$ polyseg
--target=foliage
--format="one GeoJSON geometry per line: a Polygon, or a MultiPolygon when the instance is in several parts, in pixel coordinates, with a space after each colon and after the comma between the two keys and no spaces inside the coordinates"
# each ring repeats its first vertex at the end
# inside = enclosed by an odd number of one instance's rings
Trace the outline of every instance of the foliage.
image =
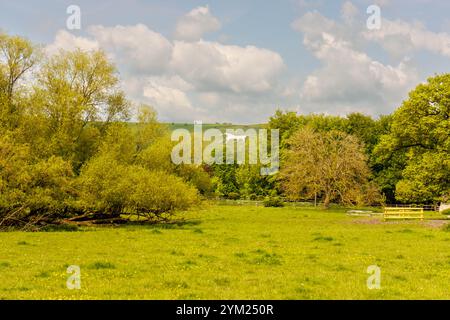
{"type": "MultiPolygon", "coordinates": [[[[294,112],[277,111],[268,124],[254,127],[281,130],[282,174],[267,177],[260,174],[261,165],[214,164],[208,165],[173,164],[170,157],[173,146],[167,126],[158,122],[156,111],[150,106],[142,104],[135,108],[121,90],[117,70],[102,51],[62,51],[50,56],[25,39],[0,33],[0,217],[26,224],[36,220],[80,215],[85,211],[114,214],[130,213],[150,216],[185,209],[198,202],[198,193],[204,197],[214,195],[231,199],[258,199],[284,197],[310,200],[317,195],[327,205],[334,200],[344,203],[380,202],[378,188],[389,201],[435,203],[450,196],[450,131],[449,110],[450,74],[438,75],[419,85],[393,115],[374,118],[358,113],[351,113],[345,117],[320,114],[299,115],[294,112]],[[133,114],[139,123],[127,123],[133,114]]],[[[180,125],[184,128],[192,129],[192,125],[180,125]]]]}
{"type": "Polygon", "coordinates": [[[141,105],[138,109],[138,127],[133,131],[126,122],[132,113],[132,106],[119,86],[119,79],[115,67],[102,51],[63,51],[45,58],[28,40],[0,33],[0,218],[8,217],[8,223],[35,224],[43,215],[50,222],[58,217],[71,217],[87,211],[118,214],[123,212],[147,215],[186,209],[199,199],[194,184],[202,192],[209,192],[209,175],[200,168],[177,168],[171,164],[168,151],[171,147],[167,140],[167,128],[158,122],[155,110],[149,106],[141,105]],[[37,65],[36,72],[30,77],[31,69],[37,65]]]}
{"type": "Polygon", "coordinates": [[[242,165],[237,168],[235,173],[236,177],[236,182],[238,186],[241,196],[249,200],[252,196],[265,196],[267,195],[276,189],[276,184],[275,180],[273,176],[264,175],[260,175],[261,165],[242,165]]]}
{"type": "Polygon", "coordinates": [[[283,187],[288,197],[294,200],[309,199],[317,195],[323,196],[324,207],[328,207],[331,201],[335,200],[345,204],[358,204],[371,203],[377,200],[378,196],[375,186],[369,181],[370,171],[366,162],[366,157],[358,140],[354,137],[338,131],[331,131],[323,133],[317,132],[308,126],[295,132],[292,137],[287,140],[287,148],[284,153],[280,176],[283,187]]]}
{"type": "Polygon", "coordinates": [[[161,171],[151,171],[140,166],[124,164],[108,155],[104,155],[91,159],[82,170],[78,182],[80,190],[79,199],[84,210],[118,215],[123,213],[141,215],[149,217],[177,210],[184,210],[197,203],[198,198],[196,189],[186,184],[179,178],[161,171]]]}
{"type": "Polygon", "coordinates": [[[215,191],[217,196],[224,197],[232,199],[239,198],[239,189],[238,184],[236,180],[236,173],[237,165],[233,164],[228,165],[224,164],[213,164],[212,167],[214,174],[212,181],[215,191]]]}
{"type": "Polygon", "coordinates": [[[38,51],[30,41],[17,36],[9,36],[0,32],[0,121],[1,127],[10,130],[16,128],[19,124],[23,111],[20,105],[24,98],[25,90],[20,86],[20,82],[24,75],[32,69],[36,65],[40,55],[38,51]]]}
{"type": "Polygon", "coordinates": [[[378,143],[381,135],[388,132],[391,120],[391,116],[381,116],[376,120],[369,116],[359,113],[351,113],[344,117],[320,114],[298,115],[294,112],[284,112],[277,110],[274,116],[270,117],[269,124],[269,128],[274,129],[279,129],[283,142],[290,137],[299,129],[308,126],[319,132],[340,131],[357,137],[364,145],[366,154],[370,157],[374,148],[378,143]]]}
{"type": "Polygon", "coordinates": [[[264,201],[264,207],[283,207],[284,205],[284,203],[280,197],[274,196],[270,196],[272,197],[267,197],[264,201]]]}
{"type": "Polygon", "coordinates": [[[13,223],[25,224],[29,222],[32,217],[40,217],[53,218],[66,212],[72,196],[71,182],[74,175],[70,163],[58,157],[51,157],[47,159],[33,159],[28,146],[17,143],[9,134],[0,137],[0,220],[2,220],[2,225],[15,224],[13,223]]]}
{"type": "Polygon", "coordinates": [[[418,202],[422,203],[439,201],[450,193],[450,99],[449,95],[450,89],[450,74],[443,74],[428,79],[427,83],[418,85],[409,95],[409,99],[405,100],[400,108],[394,113],[389,133],[383,136],[375,151],[379,162],[392,171],[392,166],[396,166],[398,173],[394,175],[396,188],[396,199],[403,202],[418,202]]]}
{"type": "Polygon", "coordinates": [[[171,162],[171,152],[173,147],[173,143],[165,132],[161,132],[161,136],[152,138],[153,142],[140,152],[138,152],[135,158],[135,163],[136,163],[150,170],[158,170],[181,177],[184,181],[194,186],[204,195],[208,195],[213,192],[213,188],[210,175],[205,169],[205,166],[201,165],[194,165],[184,164],[176,165],[171,162]]]}
{"type": "Polygon", "coordinates": [[[198,189],[201,194],[206,195],[212,195],[213,189],[211,178],[208,172],[207,173],[202,165],[179,165],[175,167],[174,172],[177,176],[182,178],[186,182],[192,185],[198,189]]]}

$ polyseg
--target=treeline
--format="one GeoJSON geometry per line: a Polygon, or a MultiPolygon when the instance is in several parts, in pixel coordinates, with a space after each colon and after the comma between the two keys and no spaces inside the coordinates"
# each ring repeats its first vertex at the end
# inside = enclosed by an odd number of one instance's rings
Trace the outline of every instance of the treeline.
{"type": "Polygon", "coordinates": [[[270,121],[270,126],[282,130],[284,141],[288,141],[295,131],[306,126],[318,133],[333,132],[341,132],[353,136],[363,145],[363,149],[370,172],[368,178],[379,188],[387,203],[431,204],[450,200],[450,74],[442,74],[429,78],[426,83],[419,84],[396,111],[392,115],[380,117],[376,119],[357,113],[350,114],[346,117],[336,117],[319,115],[299,116],[292,113],[286,113],[278,112],[270,121]]]}
{"type": "Polygon", "coordinates": [[[427,82],[417,86],[397,110],[392,115],[383,115],[375,119],[360,113],[352,113],[344,117],[319,114],[301,115],[294,112],[277,111],[269,120],[268,129],[280,129],[281,143],[281,169],[279,174],[267,177],[258,175],[258,170],[247,166],[219,166],[215,171],[216,191],[220,196],[235,198],[263,199],[267,197],[281,196],[293,200],[319,201],[327,206],[331,201],[346,204],[377,204],[381,203],[432,204],[450,201],[450,74],[442,74],[429,78],[427,82]]]}
{"type": "Polygon", "coordinates": [[[376,119],[357,113],[342,117],[319,115],[303,115],[279,111],[269,119],[268,128],[281,130],[281,170],[277,175],[261,176],[259,165],[174,165],[170,157],[173,146],[168,128],[157,121],[157,115],[149,105],[133,106],[120,88],[117,71],[102,52],[62,51],[50,57],[24,38],[0,34],[0,226],[36,226],[63,221],[104,216],[121,219],[125,216],[149,219],[164,218],[176,210],[183,210],[199,203],[202,197],[220,197],[234,199],[266,199],[317,200],[327,206],[332,202],[348,204],[371,204],[383,202],[430,203],[447,200],[450,193],[450,119],[450,74],[435,76],[417,87],[394,114],[376,119]],[[131,126],[128,122],[135,108],[138,112],[139,125],[131,126]]]}

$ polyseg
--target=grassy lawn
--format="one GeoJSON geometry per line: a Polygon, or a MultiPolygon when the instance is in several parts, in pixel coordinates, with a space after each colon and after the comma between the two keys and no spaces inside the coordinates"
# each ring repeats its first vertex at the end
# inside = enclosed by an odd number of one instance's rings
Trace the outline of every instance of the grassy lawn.
{"type": "Polygon", "coordinates": [[[53,232],[31,233],[16,232],[0,233],[0,299],[278,299],[450,299],[450,233],[437,221],[383,222],[377,217],[348,217],[343,210],[323,211],[310,208],[267,208],[251,206],[210,205],[204,209],[187,213],[189,223],[177,225],[137,226],[89,228],[76,232],[53,232]],[[67,290],[66,285],[68,265],[79,265],[81,269],[81,290],[67,290]],[[367,290],[367,268],[370,264],[381,267],[381,290],[367,290]]]}

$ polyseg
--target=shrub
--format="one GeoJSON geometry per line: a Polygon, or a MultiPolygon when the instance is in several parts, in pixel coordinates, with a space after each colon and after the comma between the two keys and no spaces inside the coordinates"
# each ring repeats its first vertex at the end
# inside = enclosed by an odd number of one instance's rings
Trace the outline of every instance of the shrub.
{"type": "Polygon", "coordinates": [[[202,166],[192,165],[188,165],[185,164],[177,166],[177,167],[174,173],[175,174],[180,177],[186,182],[196,187],[202,195],[210,195],[213,191],[211,179],[209,175],[202,166]]]}
{"type": "Polygon", "coordinates": [[[59,157],[53,157],[39,162],[31,167],[32,180],[28,190],[27,191],[27,197],[26,201],[27,205],[32,212],[39,212],[55,214],[63,214],[66,210],[72,194],[71,185],[72,179],[74,176],[71,164],[59,157]]]}
{"type": "Polygon", "coordinates": [[[210,176],[204,169],[202,166],[184,164],[174,165],[171,160],[171,152],[173,147],[173,143],[170,139],[170,136],[164,136],[154,140],[154,142],[141,152],[137,154],[135,163],[151,171],[164,171],[170,174],[173,174],[182,178],[186,182],[196,187],[202,195],[208,195],[212,193],[213,189],[210,176]]]}
{"type": "Polygon", "coordinates": [[[78,180],[79,190],[79,202],[81,207],[86,210],[90,211],[108,213],[120,213],[124,210],[127,198],[127,194],[132,187],[131,181],[126,179],[126,166],[120,164],[114,159],[108,156],[93,158],[83,167],[78,180]]]}
{"type": "Polygon", "coordinates": [[[267,197],[264,201],[264,206],[267,207],[284,207],[284,203],[280,197],[270,196],[272,197],[267,197]]]}
{"type": "Polygon", "coordinates": [[[238,200],[240,197],[239,193],[235,192],[230,192],[229,194],[228,192],[227,198],[231,200],[238,200]]]}
{"type": "Polygon", "coordinates": [[[129,168],[129,177],[133,182],[133,186],[129,193],[126,205],[127,209],[136,214],[143,215],[153,214],[156,215],[163,213],[171,212],[175,210],[185,210],[194,205],[198,202],[198,194],[195,188],[185,183],[181,178],[159,171],[149,171],[140,167],[133,166],[129,168]]]}
{"type": "Polygon", "coordinates": [[[253,200],[251,201],[257,200],[258,196],[257,194],[253,193],[248,196],[249,200],[253,200]]]}
{"type": "Polygon", "coordinates": [[[197,203],[199,199],[195,188],[187,184],[180,178],[162,171],[151,171],[140,166],[121,164],[107,156],[94,158],[83,168],[79,179],[80,195],[80,204],[85,210],[118,215],[124,213],[151,216],[158,215],[176,210],[184,210],[197,203]]]}
{"type": "Polygon", "coordinates": [[[445,215],[450,215],[450,209],[446,209],[440,212],[442,213],[440,214],[445,215]]]}
{"type": "Polygon", "coordinates": [[[136,159],[136,163],[150,170],[156,170],[169,172],[173,172],[175,166],[171,160],[171,151],[173,146],[170,137],[164,137],[158,139],[148,146],[138,154],[136,159]]]}
{"type": "Polygon", "coordinates": [[[0,217],[9,217],[4,222],[5,226],[10,223],[16,224],[19,222],[25,224],[31,220],[38,221],[45,216],[45,219],[49,220],[54,219],[57,215],[64,214],[67,210],[68,202],[72,195],[70,187],[72,178],[74,176],[71,164],[59,157],[51,157],[45,160],[37,160],[32,157],[30,150],[27,145],[19,144],[12,139],[11,136],[6,135],[0,138],[0,217]]]}

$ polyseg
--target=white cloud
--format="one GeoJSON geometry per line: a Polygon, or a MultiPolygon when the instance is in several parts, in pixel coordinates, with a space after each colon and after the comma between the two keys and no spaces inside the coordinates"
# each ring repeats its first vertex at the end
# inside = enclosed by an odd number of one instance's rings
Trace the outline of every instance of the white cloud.
{"type": "Polygon", "coordinates": [[[71,50],[80,49],[86,51],[96,50],[99,49],[99,45],[97,41],[82,37],[77,37],[65,30],[60,30],[56,34],[54,42],[45,48],[46,52],[50,54],[55,54],[61,49],[67,50],[71,50]]]}
{"type": "Polygon", "coordinates": [[[385,65],[371,58],[366,54],[352,49],[349,43],[337,40],[331,35],[324,32],[322,46],[315,53],[316,57],[323,63],[322,67],[311,74],[305,82],[300,95],[307,101],[326,103],[327,107],[345,104],[358,106],[373,103],[373,107],[377,109],[384,106],[391,107],[390,103],[398,102],[417,81],[417,75],[404,61],[397,66],[385,65]]]}
{"type": "MultiPolygon", "coordinates": [[[[87,37],[77,37],[66,31],[59,31],[47,50],[54,52],[59,48],[72,49],[79,47],[85,50],[103,48],[118,66],[126,93],[137,102],[144,102],[153,104],[164,121],[190,121],[195,120],[212,121],[255,122],[264,121],[280,106],[286,107],[299,105],[303,112],[323,112],[333,114],[343,114],[353,111],[365,112],[373,115],[391,112],[420,80],[415,67],[405,56],[420,50],[426,50],[448,57],[450,53],[450,35],[446,33],[433,33],[420,24],[383,20],[381,31],[370,31],[360,26],[365,26],[365,17],[349,0],[341,6],[341,20],[330,19],[315,11],[308,12],[292,23],[292,27],[302,34],[304,47],[316,58],[321,65],[304,77],[286,75],[283,58],[277,52],[254,46],[239,46],[201,39],[206,33],[216,31],[220,28],[220,22],[211,13],[208,7],[198,7],[179,19],[176,27],[175,39],[170,39],[142,24],[130,26],[92,26],[87,29],[87,37]],[[394,57],[389,63],[373,58],[367,48],[373,43],[377,43],[394,57]]],[[[310,1],[299,1],[305,5],[310,1]]]]}
{"type": "Polygon", "coordinates": [[[175,38],[180,40],[191,41],[197,41],[201,39],[204,34],[216,31],[220,29],[221,25],[220,21],[215,17],[211,13],[208,6],[203,7],[199,7],[194,9],[181,18],[178,22],[176,26],[175,33],[175,38]]]}
{"type": "Polygon", "coordinates": [[[184,91],[178,89],[164,84],[158,81],[158,79],[148,79],[143,88],[143,96],[145,100],[156,108],[161,118],[166,119],[171,119],[174,121],[183,121],[184,119],[191,118],[191,116],[195,111],[188,97],[184,91]]]}
{"type": "Polygon", "coordinates": [[[117,26],[113,27],[95,26],[89,28],[89,33],[100,45],[104,49],[108,52],[117,64],[130,70],[131,72],[140,74],[151,73],[158,73],[164,71],[167,67],[170,61],[172,49],[172,44],[165,37],[142,24],[132,26],[117,26]]]}
{"type": "MultiPolygon", "coordinates": [[[[53,51],[57,48],[72,50],[79,46],[83,49],[93,49],[102,48],[117,65],[121,75],[122,85],[128,96],[136,102],[145,102],[153,105],[157,110],[161,118],[168,121],[177,121],[203,119],[230,121],[238,113],[241,121],[257,122],[265,118],[251,119],[263,110],[267,115],[268,103],[276,104],[273,95],[284,67],[284,61],[278,53],[253,46],[237,46],[202,40],[194,41],[171,40],[141,24],[133,26],[116,26],[112,27],[92,26],[88,28],[86,37],[76,37],[66,31],[59,31],[54,42],[46,48],[53,51]]],[[[200,12],[206,13],[203,8],[200,12]]]]}
{"type": "Polygon", "coordinates": [[[342,114],[353,111],[358,111],[373,114],[389,112],[397,106],[418,81],[417,71],[405,60],[401,61],[397,66],[387,65],[370,57],[369,55],[355,47],[353,43],[347,40],[353,31],[345,28],[340,24],[324,17],[317,13],[308,13],[293,24],[296,30],[303,33],[305,45],[321,63],[321,67],[311,73],[302,86],[300,94],[302,107],[308,111],[325,112],[337,114],[342,114]]]}
{"type": "Polygon", "coordinates": [[[132,26],[124,26],[106,27],[99,25],[89,27],[87,32],[90,37],[78,37],[65,30],[58,31],[54,41],[46,47],[46,51],[52,54],[56,53],[61,49],[69,51],[79,49],[86,51],[102,49],[106,51],[110,58],[116,63],[122,67],[122,71],[126,70],[132,73],[157,73],[162,71],[167,68],[171,58],[172,48],[172,43],[160,34],[151,30],[142,24],[132,26]]]}
{"type": "Polygon", "coordinates": [[[364,36],[367,40],[374,41],[380,44],[383,48],[396,57],[411,53],[417,50],[426,50],[443,56],[450,57],[450,34],[442,32],[443,33],[437,33],[427,30],[425,26],[420,22],[410,23],[401,20],[391,21],[387,19],[382,19],[381,29],[364,32],[364,36]]]}
{"type": "Polygon", "coordinates": [[[283,60],[280,55],[272,51],[252,46],[242,47],[237,46],[225,45],[215,42],[198,41],[194,43],[175,41],[173,55],[171,64],[173,71],[192,83],[200,90],[208,90],[231,91],[236,93],[257,92],[261,92],[270,90],[284,66],[283,60]]]}
{"type": "Polygon", "coordinates": [[[322,35],[324,32],[327,33],[332,34],[336,37],[343,39],[347,38],[351,32],[351,29],[333,20],[327,18],[322,15],[316,11],[311,11],[313,12],[308,12],[298,19],[292,23],[292,28],[297,31],[303,34],[303,44],[310,49],[314,49],[314,47],[319,47],[322,41],[322,35]]]}

